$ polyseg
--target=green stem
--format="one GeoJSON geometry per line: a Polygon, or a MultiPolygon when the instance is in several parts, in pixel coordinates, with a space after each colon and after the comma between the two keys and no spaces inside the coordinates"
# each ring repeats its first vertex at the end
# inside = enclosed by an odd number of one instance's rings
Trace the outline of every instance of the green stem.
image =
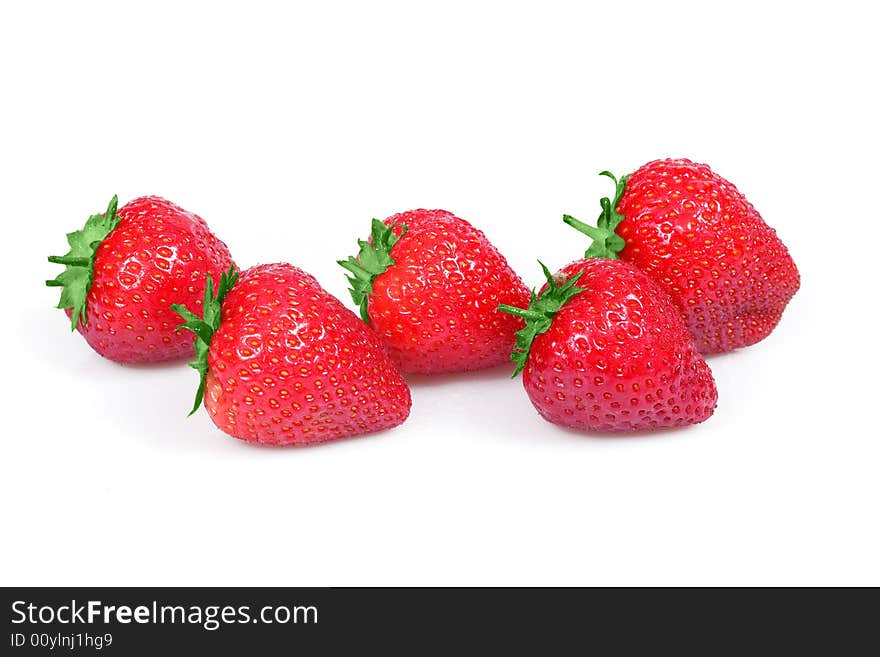
{"type": "Polygon", "coordinates": [[[603,170],[599,175],[610,178],[615,184],[615,194],[613,200],[605,197],[599,200],[602,211],[598,218],[595,226],[591,226],[580,221],[569,215],[563,215],[563,221],[577,230],[591,238],[592,242],[586,252],[585,257],[596,257],[614,259],[619,259],[619,253],[624,249],[626,242],[615,232],[618,226],[626,217],[616,210],[625,191],[628,176],[622,176],[619,180],[611,173],[603,170]]]}
{"type": "Polygon", "coordinates": [[[87,299],[94,275],[94,259],[101,242],[118,226],[120,219],[117,212],[118,198],[114,195],[103,214],[94,214],[89,217],[82,229],[68,234],[67,239],[70,249],[68,253],[62,256],[50,256],[47,261],[65,266],[65,270],[53,280],[45,282],[48,287],[63,287],[57,308],[71,308],[71,330],[74,330],[79,322],[86,326],[87,320],[87,299]]]}
{"type": "Polygon", "coordinates": [[[198,410],[203,401],[208,369],[208,353],[212,339],[222,320],[222,304],[226,296],[238,280],[239,273],[233,263],[228,271],[222,274],[215,295],[213,278],[208,273],[202,309],[204,315],[200,317],[181,304],[172,304],[171,309],[182,317],[186,321],[176,328],[189,330],[196,335],[195,347],[196,357],[189,365],[198,372],[200,377],[193,408],[190,412],[190,416],[198,410]]]}
{"type": "Polygon", "coordinates": [[[373,291],[373,283],[376,278],[387,270],[395,261],[390,255],[391,249],[407,231],[407,226],[403,224],[398,224],[401,228],[400,237],[394,235],[393,231],[396,225],[387,226],[381,221],[373,218],[371,228],[371,237],[369,241],[363,240],[358,240],[359,253],[356,257],[351,256],[346,260],[340,260],[336,262],[353,275],[347,277],[351,287],[350,292],[353,301],[359,307],[362,320],[369,323],[368,300],[373,291]]]}
{"type": "Polygon", "coordinates": [[[72,267],[87,267],[91,265],[91,258],[87,257],[61,256],[48,256],[48,262],[55,264],[60,264],[72,267]]]}
{"type": "Polygon", "coordinates": [[[563,222],[581,232],[594,240],[604,239],[607,235],[606,232],[583,222],[567,214],[563,216],[563,222]]]}
{"type": "Polygon", "coordinates": [[[499,304],[498,310],[509,314],[527,319],[535,319],[541,317],[541,314],[528,309],[523,309],[505,304],[499,304]]]}
{"type": "Polygon", "coordinates": [[[561,283],[557,282],[543,263],[538,260],[547,281],[547,287],[539,296],[532,291],[529,307],[524,309],[504,304],[498,305],[498,310],[527,320],[525,326],[516,333],[516,345],[511,355],[511,360],[516,364],[516,368],[512,375],[512,379],[525,367],[533,341],[539,335],[549,330],[554,317],[568,301],[584,290],[574,286],[584,272],[579,272],[561,283]]]}

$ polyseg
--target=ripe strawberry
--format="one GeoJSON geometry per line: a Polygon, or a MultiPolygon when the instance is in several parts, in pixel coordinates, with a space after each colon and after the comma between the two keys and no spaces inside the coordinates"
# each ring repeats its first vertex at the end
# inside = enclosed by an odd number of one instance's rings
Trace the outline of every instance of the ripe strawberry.
{"type": "Polygon", "coordinates": [[[48,261],[66,266],[65,271],[46,285],[63,288],[59,305],[71,318],[71,329],[77,328],[92,348],[103,357],[122,363],[152,362],[193,356],[193,336],[176,329],[177,319],[169,307],[174,302],[199,305],[204,292],[206,273],[218,276],[233,264],[227,246],[212,234],[204,220],[164,199],[153,196],[135,199],[117,210],[117,199],[115,195],[104,214],[91,215],[82,230],[67,234],[70,251],[64,256],[51,256],[48,261]]]}
{"type": "Polygon", "coordinates": [[[799,287],[799,273],[786,247],[745,197],[734,185],[716,174],[707,166],[684,159],[652,161],[619,181],[609,172],[601,172],[616,182],[615,200],[602,199],[603,212],[596,227],[588,226],[567,215],[563,220],[595,239],[586,255],[623,259],[642,269],[668,292],[680,309],[699,350],[704,353],[722,352],[753,344],[765,338],[777,325],[784,309],[799,287]]]}
{"type": "Polygon", "coordinates": [[[221,277],[216,294],[209,275],[202,319],[181,305],[172,306],[186,321],[183,327],[197,334],[196,359],[191,365],[202,375],[193,414],[203,402],[215,424],[226,433],[245,441],[276,445],[306,445],[391,428],[402,423],[409,414],[411,399],[408,387],[383,350],[378,337],[361,320],[321,287],[314,277],[287,263],[255,266],[238,275],[232,269],[221,277]]]}
{"type": "Polygon", "coordinates": [[[702,422],[713,414],[718,397],[711,371],[692,343],[672,301],[659,285],[633,266],[620,260],[590,258],[570,263],[554,276],[541,264],[548,282],[536,297],[533,293],[528,310],[503,305],[500,309],[526,319],[526,327],[517,333],[517,347],[510,358],[518,365],[514,374],[523,371],[523,384],[532,403],[544,419],[563,426],[596,431],[629,431],[679,426],[702,422]]]}
{"type": "Polygon", "coordinates": [[[352,274],[349,278],[352,298],[360,308],[362,318],[378,332],[392,360],[405,372],[425,374],[474,370],[503,364],[515,342],[515,333],[522,325],[521,320],[497,312],[498,304],[526,303],[529,291],[504,258],[481,231],[447,211],[420,209],[395,215],[383,221],[373,220],[370,242],[359,240],[359,255],[338,263],[352,274]]]}

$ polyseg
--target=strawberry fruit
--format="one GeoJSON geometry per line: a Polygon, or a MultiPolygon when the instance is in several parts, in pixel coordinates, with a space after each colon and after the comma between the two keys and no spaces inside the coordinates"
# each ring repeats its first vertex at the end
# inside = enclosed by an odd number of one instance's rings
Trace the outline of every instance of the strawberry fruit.
{"type": "Polygon", "coordinates": [[[153,362],[187,357],[193,355],[193,336],[177,329],[177,318],[170,308],[171,303],[201,304],[207,274],[218,276],[234,264],[226,245],[212,234],[204,220],[164,199],[152,196],[135,199],[117,210],[117,199],[115,195],[104,214],[91,215],[82,229],[66,235],[71,250],[65,255],[49,257],[50,262],[65,265],[65,271],[46,285],[63,288],[58,306],[66,311],[71,320],[71,329],[77,328],[92,348],[102,356],[120,363],[153,362]]]}
{"type": "Polygon", "coordinates": [[[505,362],[515,342],[515,332],[523,326],[520,319],[497,312],[499,304],[524,304],[530,293],[519,277],[481,231],[447,211],[419,209],[394,215],[383,221],[373,220],[370,241],[359,240],[359,255],[338,263],[350,273],[351,295],[364,320],[377,331],[393,361],[405,372],[426,374],[467,371],[499,365],[505,362]]]}
{"type": "Polygon", "coordinates": [[[201,375],[193,414],[203,402],[215,424],[224,432],[244,441],[276,445],[306,445],[386,429],[402,424],[410,412],[411,398],[407,385],[384,352],[377,336],[353,313],[320,286],[315,278],[290,264],[272,264],[253,267],[239,274],[231,269],[221,277],[215,295],[213,281],[209,275],[201,318],[181,305],[172,306],[186,321],[182,327],[196,334],[196,359],[191,364],[201,375]]]}
{"type": "Polygon", "coordinates": [[[511,357],[517,366],[513,376],[522,371],[524,388],[540,415],[554,424],[593,431],[619,432],[682,426],[702,422],[713,414],[718,395],[710,369],[693,344],[673,302],[661,287],[636,267],[616,259],[590,258],[570,263],[554,276],[541,264],[548,282],[538,295],[533,294],[528,308],[501,306],[501,310],[523,318],[527,326],[517,333],[517,346],[511,357]]]}
{"type": "Polygon", "coordinates": [[[734,185],[712,171],[708,166],[683,159],[668,159],[651,162],[619,180],[607,171],[601,172],[616,182],[616,194],[613,200],[602,198],[602,213],[595,228],[566,215],[563,220],[594,239],[586,255],[623,259],[642,269],[667,291],[679,308],[699,350],[704,353],[723,352],[753,344],[763,339],[776,327],[787,304],[799,288],[799,273],[786,247],[757,211],[734,185]]]}

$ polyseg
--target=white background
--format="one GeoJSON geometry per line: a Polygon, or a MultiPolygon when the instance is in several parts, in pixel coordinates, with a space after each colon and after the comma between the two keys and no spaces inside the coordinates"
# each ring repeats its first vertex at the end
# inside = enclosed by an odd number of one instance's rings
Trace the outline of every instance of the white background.
{"type": "Polygon", "coordinates": [[[2,519],[0,581],[5,585],[734,584],[880,584],[878,527],[877,316],[878,47],[866,3],[704,3],[445,3],[321,3],[319,9],[268,3],[6,3],[0,11],[0,175],[4,252],[2,519]],[[788,245],[802,273],[802,287],[772,337],[748,350],[710,359],[721,395],[716,415],[703,426],[645,436],[602,438],[560,429],[539,419],[508,367],[472,375],[410,378],[415,403],[408,423],[391,432],[310,449],[271,449],[248,446],[219,433],[204,412],[186,420],[197,376],[182,364],[122,368],[96,356],[53,307],[59,293],[41,285],[58,272],[44,257],[66,251],[64,237],[118,192],[121,203],[143,194],[160,194],[204,216],[242,266],[287,260],[315,274],[326,288],[349,303],[343,271],[333,261],[351,254],[373,218],[417,207],[446,208],[482,227],[530,286],[539,283],[538,256],[554,268],[580,256],[587,242],[560,222],[564,211],[592,221],[611,183],[595,174],[605,168],[624,174],[651,159],[670,156],[705,161],[740,187],[788,245]]]}

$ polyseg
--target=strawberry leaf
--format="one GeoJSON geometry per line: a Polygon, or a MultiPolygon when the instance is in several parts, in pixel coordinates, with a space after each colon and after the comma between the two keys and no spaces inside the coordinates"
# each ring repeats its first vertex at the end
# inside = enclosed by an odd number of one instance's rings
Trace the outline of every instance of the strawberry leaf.
{"type": "Polygon", "coordinates": [[[532,345],[535,338],[549,329],[555,316],[564,305],[572,298],[584,290],[574,285],[583,273],[580,272],[562,282],[557,282],[543,263],[538,261],[547,280],[547,288],[538,295],[532,290],[529,307],[524,309],[504,304],[498,305],[498,310],[523,318],[526,322],[525,327],[516,333],[516,345],[511,355],[511,360],[516,364],[516,368],[511,378],[515,378],[525,366],[532,345]]]}
{"type": "Polygon", "coordinates": [[[618,180],[610,171],[602,171],[599,175],[609,177],[615,184],[615,195],[613,201],[604,196],[600,201],[602,210],[595,227],[584,223],[567,214],[563,216],[563,221],[577,230],[585,234],[593,240],[585,254],[587,258],[593,257],[615,259],[619,259],[619,252],[625,247],[625,241],[615,232],[618,225],[625,219],[624,215],[616,211],[618,205],[624,192],[628,175],[623,176],[618,180]]]}
{"type": "Polygon", "coordinates": [[[346,260],[338,260],[338,264],[351,274],[347,279],[351,286],[350,293],[354,303],[359,307],[362,320],[369,323],[368,306],[368,297],[373,291],[373,282],[375,278],[385,272],[389,266],[395,264],[395,260],[390,256],[391,249],[407,231],[407,226],[401,223],[401,236],[394,235],[393,230],[396,225],[388,226],[378,219],[372,219],[371,236],[370,241],[358,240],[359,253],[356,257],[351,256],[346,260]]]}
{"type": "Polygon", "coordinates": [[[71,250],[64,256],[49,256],[48,262],[65,265],[65,270],[54,279],[44,282],[48,287],[62,287],[58,308],[71,308],[71,331],[81,321],[84,326],[87,322],[87,296],[93,280],[95,254],[100,243],[118,226],[120,219],[117,213],[118,198],[114,195],[109,204],[105,213],[90,215],[82,229],[67,234],[67,240],[71,250]]]}
{"type": "Polygon", "coordinates": [[[212,338],[222,320],[222,304],[225,297],[238,280],[239,273],[233,264],[229,270],[221,275],[216,294],[214,292],[214,282],[210,274],[207,275],[205,294],[203,304],[203,317],[200,317],[181,304],[172,304],[171,308],[186,321],[176,329],[186,329],[196,334],[195,349],[196,353],[195,359],[188,364],[200,374],[200,381],[196,394],[194,406],[190,412],[190,416],[198,410],[203,401],[208,369],[208,354],[212,338]]]}

